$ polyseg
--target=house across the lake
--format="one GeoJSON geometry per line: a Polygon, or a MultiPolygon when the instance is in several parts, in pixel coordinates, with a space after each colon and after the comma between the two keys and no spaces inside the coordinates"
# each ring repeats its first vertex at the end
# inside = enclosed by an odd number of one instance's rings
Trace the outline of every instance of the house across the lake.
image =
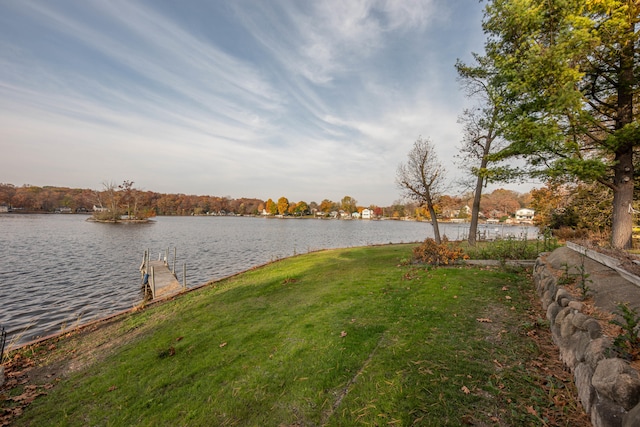
{"type": "Polygon", "coordinates": [[[525,208],[523,208],[516,211],[515,216],[516,222],[525,223],[532,223],[533,221],[535,211],[531,209],[525,208]]]}

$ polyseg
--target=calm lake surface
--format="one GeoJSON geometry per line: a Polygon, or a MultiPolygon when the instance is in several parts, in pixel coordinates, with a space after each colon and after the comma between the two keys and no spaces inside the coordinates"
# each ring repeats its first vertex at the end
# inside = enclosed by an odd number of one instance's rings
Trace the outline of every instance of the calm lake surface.
{"type": "MultiPolygon", "coordinates": [[[[90,222],[83,215],[28,215],[0,214],[0,323],[7,331],[7,344],[13,347],[43,336],[133,307],[142,300],[140,268],[144,251],[149,249],[152,260],[169,248],[169,261],[173,262],[173,247],[177,248],[176,272],[182,282],[182,265],[186,262],[188,287],[192,287],[231,275],[265,263],[297,254],[324,249],[351,247],[376,244],[417,242],[433,236],[432,226],[427,222],[395,221],[290,219],[240,217],[158,217],[150,224],[105,224],[90,222]]],[[[486,229],[490,235],[507,234],[535,238],[538,230],[526,227],[492,226],[486,229]]],[[[465,239],[469,224],[441,224],[441,234],[446,234],[450,240],[465,239]]]]}

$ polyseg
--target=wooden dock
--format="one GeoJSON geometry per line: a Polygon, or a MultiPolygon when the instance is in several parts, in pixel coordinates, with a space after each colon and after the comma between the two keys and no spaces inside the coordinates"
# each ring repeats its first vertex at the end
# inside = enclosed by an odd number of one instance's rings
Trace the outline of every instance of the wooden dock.
{"type": "MultiPolygon", "coordinates": [[[[180,284],[174,271],[171,270],[167,261],[167,256],[156,261],[149,260],[148,251],[146,251],[140,269],[142,276],[142,284],[149,293],[152,299],[157,299],[177,294],[186,288],[186,265],[183,270],[183,284],[180,284]]],[[[175,268],[175,254],[174,256],[174,270],[175,268]]]]}

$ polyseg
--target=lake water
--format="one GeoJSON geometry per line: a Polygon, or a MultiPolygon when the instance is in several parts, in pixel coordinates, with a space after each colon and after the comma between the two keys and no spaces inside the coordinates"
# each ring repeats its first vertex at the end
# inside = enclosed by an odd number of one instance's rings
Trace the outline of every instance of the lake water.
{"type": "MultiPolygon", "coordinates": [[[[225,277],[288,256],[323,249],[361,246],[375,244],[418,242],[433,236],[431,223],[425,222],[395,221],[284,219],[241,217],[159,217],[149,224],[105,224],[86,221],[86,215],[28,215],[0,214],[0,323],[7,331],[7,343],[13,346],[60,331],[66,328],[131,308],[142,300],[139,269],[144,252],[148,249],[153,260],[169,248],[169,261],[173,262],[173,247],[177,248],[176,272],[182,278],[182,264],[186,262],[188,287],[194,286],[225,277]]],[[[493,226],[487,229],[490,235],[501,234],[521,235],[526,232],[529,238],[535,238],[537,230],[532,228],[493,226]]],[[[468,228],[467,224],[441,224],[441,232],[453,240],[465,239],[468,228]]]]}

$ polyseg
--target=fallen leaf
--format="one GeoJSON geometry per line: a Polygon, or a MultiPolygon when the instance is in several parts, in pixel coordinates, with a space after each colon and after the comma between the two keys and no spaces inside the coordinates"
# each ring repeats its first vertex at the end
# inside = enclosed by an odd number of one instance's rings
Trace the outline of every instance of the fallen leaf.
{"type": "Polygon", "coordinates": [[[344,337],[348,334],[344,331],[342,331],[340,335],[342,337],[344,337]]]}
{"type": "Polygon", "coordinates": [[[504,286],[500,289],[503,291],[507,291],[510,289],[506,286],[504,286]]]}
{"type": "Polygon", "coordinates": [[[537,417],[538,417],[538,414],[536,410],[531,406],[527,406],[526,408],[527,412],[528,413],[537,417]]]}
{"type": "Polygon", "coordinates": [[[488,318],[477,318],[476,320],[481,323],[492,323],[492,320],[488,318]]]}
{"type": "Polygon", "coordinates": [[[117,389],[117,386],[113,385],[110,387],[109,387],[108,391],[111,392],[117,389]]]}
{"type": "Polygon", "coordinates": [[[227,344],[227,342],[224,342],[220,344],[219,347],[221,348],[226,346],[227,344]]]}
{"type": "Polygon", "coordinates": [[[460,389],[466,394],[470,394],[470,390],[465,386],[464,386],[460,389]]]}
{"type": "Polygon", "coordinates": [[[507,295],[506,297],[505,295],[505,299],[509,300],[513,299],[511,297],[507,295]]]}

